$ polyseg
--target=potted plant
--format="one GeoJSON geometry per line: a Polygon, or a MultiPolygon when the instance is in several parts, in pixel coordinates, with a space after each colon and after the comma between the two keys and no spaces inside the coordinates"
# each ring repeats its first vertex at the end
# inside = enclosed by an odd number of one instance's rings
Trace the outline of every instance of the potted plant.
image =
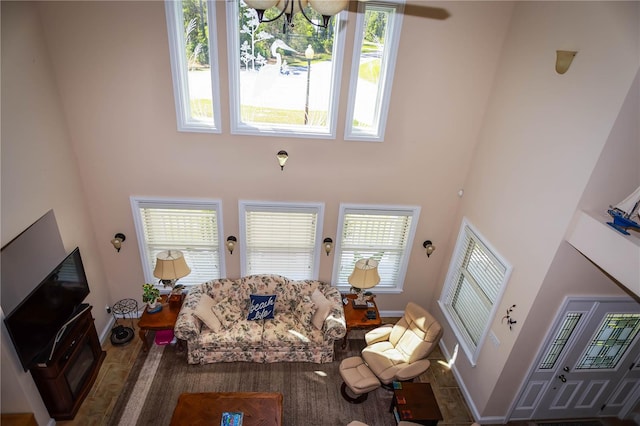
{"type": "Polygon", "coordinates": [[[152,284],[146,283],[142,285],[143,291],[142,301],[148,305],[148,309],[151,310],[155,308],[158,300],[160,300],[160,290],[152,284]]]}

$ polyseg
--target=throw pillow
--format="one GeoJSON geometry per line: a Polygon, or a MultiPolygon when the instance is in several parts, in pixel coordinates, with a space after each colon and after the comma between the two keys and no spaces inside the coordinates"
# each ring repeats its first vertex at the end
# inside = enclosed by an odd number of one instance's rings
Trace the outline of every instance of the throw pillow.
{"type": "Polygon", "coordinates": [[[249,320],[272,319],[274,318],[275,303],[276,299],[276,295],[255,295],[250,295],[250,300],[249,313],[247,319],[249,320]]]}
{"type": "Polygon", "coordinates": [[[315,314],[313,315],[312,322],[315,327],[320,330],[322,329],[324,322],[329,315],[331,311],[332,307],[332,303],[325,297],[319,289],[315,289],[311,296],[311,299],[317,308],[315,314]]]}
{"type": "Polygon", "coordinates": [[[305,326],[311,324],[313,316],[316,311],[316,306],[313,302],[310,296],[305,295],[298,298],[294,311],[294,314],[299,321],[305,326]]]}
{"type": "Polygon", "coordinates": [[[242,312],[240,308],[233,302],[225,300],[216,304],[212,309],[220,321],[222,327],[226,329],[231,327],[235,323],[240,320],[242,316],[242,312]]]}
{"type": "Polygon", "coordinates": [[[200,319],[205,325],[213,331],[217,333],[220,329],[221,325],[220,321],[212,309],[215,305],[215,301],[210,297],[206,294],[202,294],[197,306],[194,311],[194,315],[200,319]]]}

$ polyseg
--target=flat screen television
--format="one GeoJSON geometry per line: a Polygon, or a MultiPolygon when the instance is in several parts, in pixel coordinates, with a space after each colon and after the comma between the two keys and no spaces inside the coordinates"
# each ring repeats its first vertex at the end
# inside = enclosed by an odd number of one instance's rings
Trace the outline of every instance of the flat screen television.
{"type": "Polygon", "coordinates": [[[79,249],[77,247],[5,318],[5,324],[25,372],[37,363],[46,362],[58,332],[65,323],[76,313],[83,301],[90,292],[79,249]]]}

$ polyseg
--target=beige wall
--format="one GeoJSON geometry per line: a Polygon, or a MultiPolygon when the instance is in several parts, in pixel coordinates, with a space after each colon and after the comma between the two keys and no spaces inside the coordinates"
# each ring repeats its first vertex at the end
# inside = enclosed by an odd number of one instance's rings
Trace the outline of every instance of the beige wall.
{"type": "MultiPolygon", "coordinates": [[[[385,143],[372,143],[286,138],[235,136],[229,134],[227,93],[223,90],[223,133],[218,135],[177,133],[176,126],[163,2],[94,2],[42,3],[41,9],[45,31],[70,130],[72,141],[80,159],[79,166],[113,299],[138,296],[143,277],[129,200],[131,195],[216,198],[223,202],[224,235],[238,235],[238,199],[305,201],[325,202],[324,236],[336,237],[338,211],[340,202],[419,205],[422,209],[403,295],[378,297],[383,310],[401,310],[410,299],[429,305],[441,269],[455,210],[460,202],[456,194],[463,182],[480,125],[511,8],[510,4],[496,3],[486,5],[463,3],[445,4],[453,16],[445,21],[405,18],[385,143]],[[118,255],[108,243],[115,232],[124,232],[128,238],[118,255]],[[274,154],[284,148],[291,155],[284,172],[280,171],[274,154]],[[426,238],[440,246],[436,254],[428,260],[421,247],[426,238]]],[[[319,278],[330,281],[334,256],[322,256],[319,278]]],[[[239,255],[226,256],[227,276],[240,276],[239,255]]],[[[342,135],[347,91],[343,88],[338,135],[342,135]]],[[[226,61],[222,62],[222,88],[228,87],[226,61]]],[[[219,30],[221,56],[225,58],[226,36],[219,30]]],[[[224,21],[224,2],[218,2],[218,22],[224,21]]]]}
{"type": "MultiPolygon", "coordinates": [[[[502,416],[507,410],[527,370],[509,368],[508,360],[523,353],[535,354],[540,343],[536,335],[524,334],[525,325],[552,318],[562,299],[549,297],[537,303],[543,283],[583,192],[638,70],[639,3],[555,2],[521,2],[515,7],[484,124],[465,187],[466,191],[459,214],[469,219],[513,267],[513,272],[491,328],[501,343],[498,347],[488,343],[483,347],[476,366],[472,367],[464,356],[459,356],[455,366],[478,412],[484,416],[502,416]],[[569,71],[563,75],[556,74],[554,67],[556,49],[579,51],[569,71]],[[513,314],[519,324],[511,331],[500,321],[504,313],[513,304],[518,305],[513,314]]],[[[591,285],[568,285],[559,273],[551,285],[559,286],[561,294],[588,294],[602,279],[596,276],[591,285]]],[[[452,350],[457,340],[448,329],[443,338],[447,348],[452,350]]],[[[610,281],[599,293],[620,294],[619,288],[610,281]]],[[[566,262],[565,274],[572,271],[566,262]]]]}
{"type": "MultiPolygon", "coordinates": [[[[515,268],[500,310],[516,302],[518,321],[526,324],[535,299],[638,68],[638,3],[612,4],[588,3],[452,2],[429,3],[446,9],[451,16],[444,21],[405,16],[385,143],[373,143],[285,138],[233,136],[228,133],[228,94],[222,89],[223,133],[218,135],[177,133],[164,11],[162,1],[91,2],[43,2],[38,5],[42,29],[30,3],[9,6],[2,1],[2,242],[8,241],[49,208],[55,209],[65,247],[80,245],[87,257],[98,329],[105,328],[107,319],[101,306],[129,296],[139,300],[143,277],[129,200],[131,195],[212,198],[223,200],[224,235],[238,235],[238,199],[325,202],[324,236],[336,237],[339,202],[419,205],[422,209],[403,294],[378,296],[381,310],[401,310],[410,299],[439,312],[436,305],[462,214],[468,217],[515,268]],[[559,76],[553,70],[555,50],[575,47],[580,51],[567,75],[559,76]],[[279,170],[274,154],[284,148],[291,154],[284,173],[279,170]],[[120,254],[108,242],[117,231],[128,235],[120,254]],[[438,250],[428,260],[421,246],[424,239],[434,240],[438,250]],[[25,15],[30,25],[5,25],[7,12],[12,20],[25,15]],[[459,199],[456,192],[464,186],[465,196],[459,199]],[[9,40],[16,46],[4,49],[9,40]]],[[[519,383],[525,372],[512,369],[509,360],[517,341],[519,352],[535,351],[537,343],[520,337],[521,327],[510,333],[497,317],[491,326],[502,343],[498,348],[486,345],[476,368],[471,368],[461,355],[455,368],[479,415],[505,415],[510,398],[498,397],[497,383],[519,383]]],[[[218,2],[220,53],[225,58],[224,2],[218,2]]],[[[330,280],[334,255],[321,257],[320,279],[330,280]]],[[[227,276],[240,275],[239,255],[226,256],[227,276]]],[[[343,135],[347,76],[343,78],[338,135],[343,135]]],[[[223,60],[221,88],[227,88],[227,71],[223,60]]],[[[455,342],[449,330],[443,340],[449,349],[455,342]]]]}
{"type": "MultiPolygon", "coordinates": [[[[103,303],[110,298],[95,242],[93,229],[86,206],[75,155],[71,145],[49,56],[45,45],[37,10],[31,2],[20,3],[2,2],[2,129],[1,232],[2,246],[7,243],[50,209],[54,211],[67,254],[78,245],[81,250],[91,290],[87,301],[95,306],[93,313],[99,332],[106,326],[108,319],[103,303]]],[[[2,331],[2,412],[24,411],[27,405],[41,424],[45,424],[49,418],[29,373],[23,372],[3,323],[2,331]]]]}

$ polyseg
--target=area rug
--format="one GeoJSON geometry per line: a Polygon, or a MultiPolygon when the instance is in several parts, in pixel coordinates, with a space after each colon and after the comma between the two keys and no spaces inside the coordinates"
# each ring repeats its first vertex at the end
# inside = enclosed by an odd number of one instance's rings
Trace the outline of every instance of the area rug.
{"type": "MultiPolygon", "coordinates": [[[[343,426],[356,419],[372,426],[391,426],[396,424],[392,415],[389,411],[392,395],[390,391],[380,388],[370,393],[368,398],[363,404],[350,404],[341,397],[340,390],[342,382],[338,369],[340,361],[346,357],[358,355],[365,344],[362,339],[349,339],[345,351],[336,347],[336,359],[331,363],[322,364],[306,363],[277,363],[265,364],[236,362],[201,365],[187,365],[185,353],[178,351],[175,347],[154,345],[147,354],[141,352],[124,386],[123,391],[114,408],[109,424],[114,426],[153,425],[169,425],[179,394],[186,392],[281,392],[284,398],[283,424],[289,426],[343,426]]],[[[207,424],[217,425],[215,420],[207,424]]]]}

